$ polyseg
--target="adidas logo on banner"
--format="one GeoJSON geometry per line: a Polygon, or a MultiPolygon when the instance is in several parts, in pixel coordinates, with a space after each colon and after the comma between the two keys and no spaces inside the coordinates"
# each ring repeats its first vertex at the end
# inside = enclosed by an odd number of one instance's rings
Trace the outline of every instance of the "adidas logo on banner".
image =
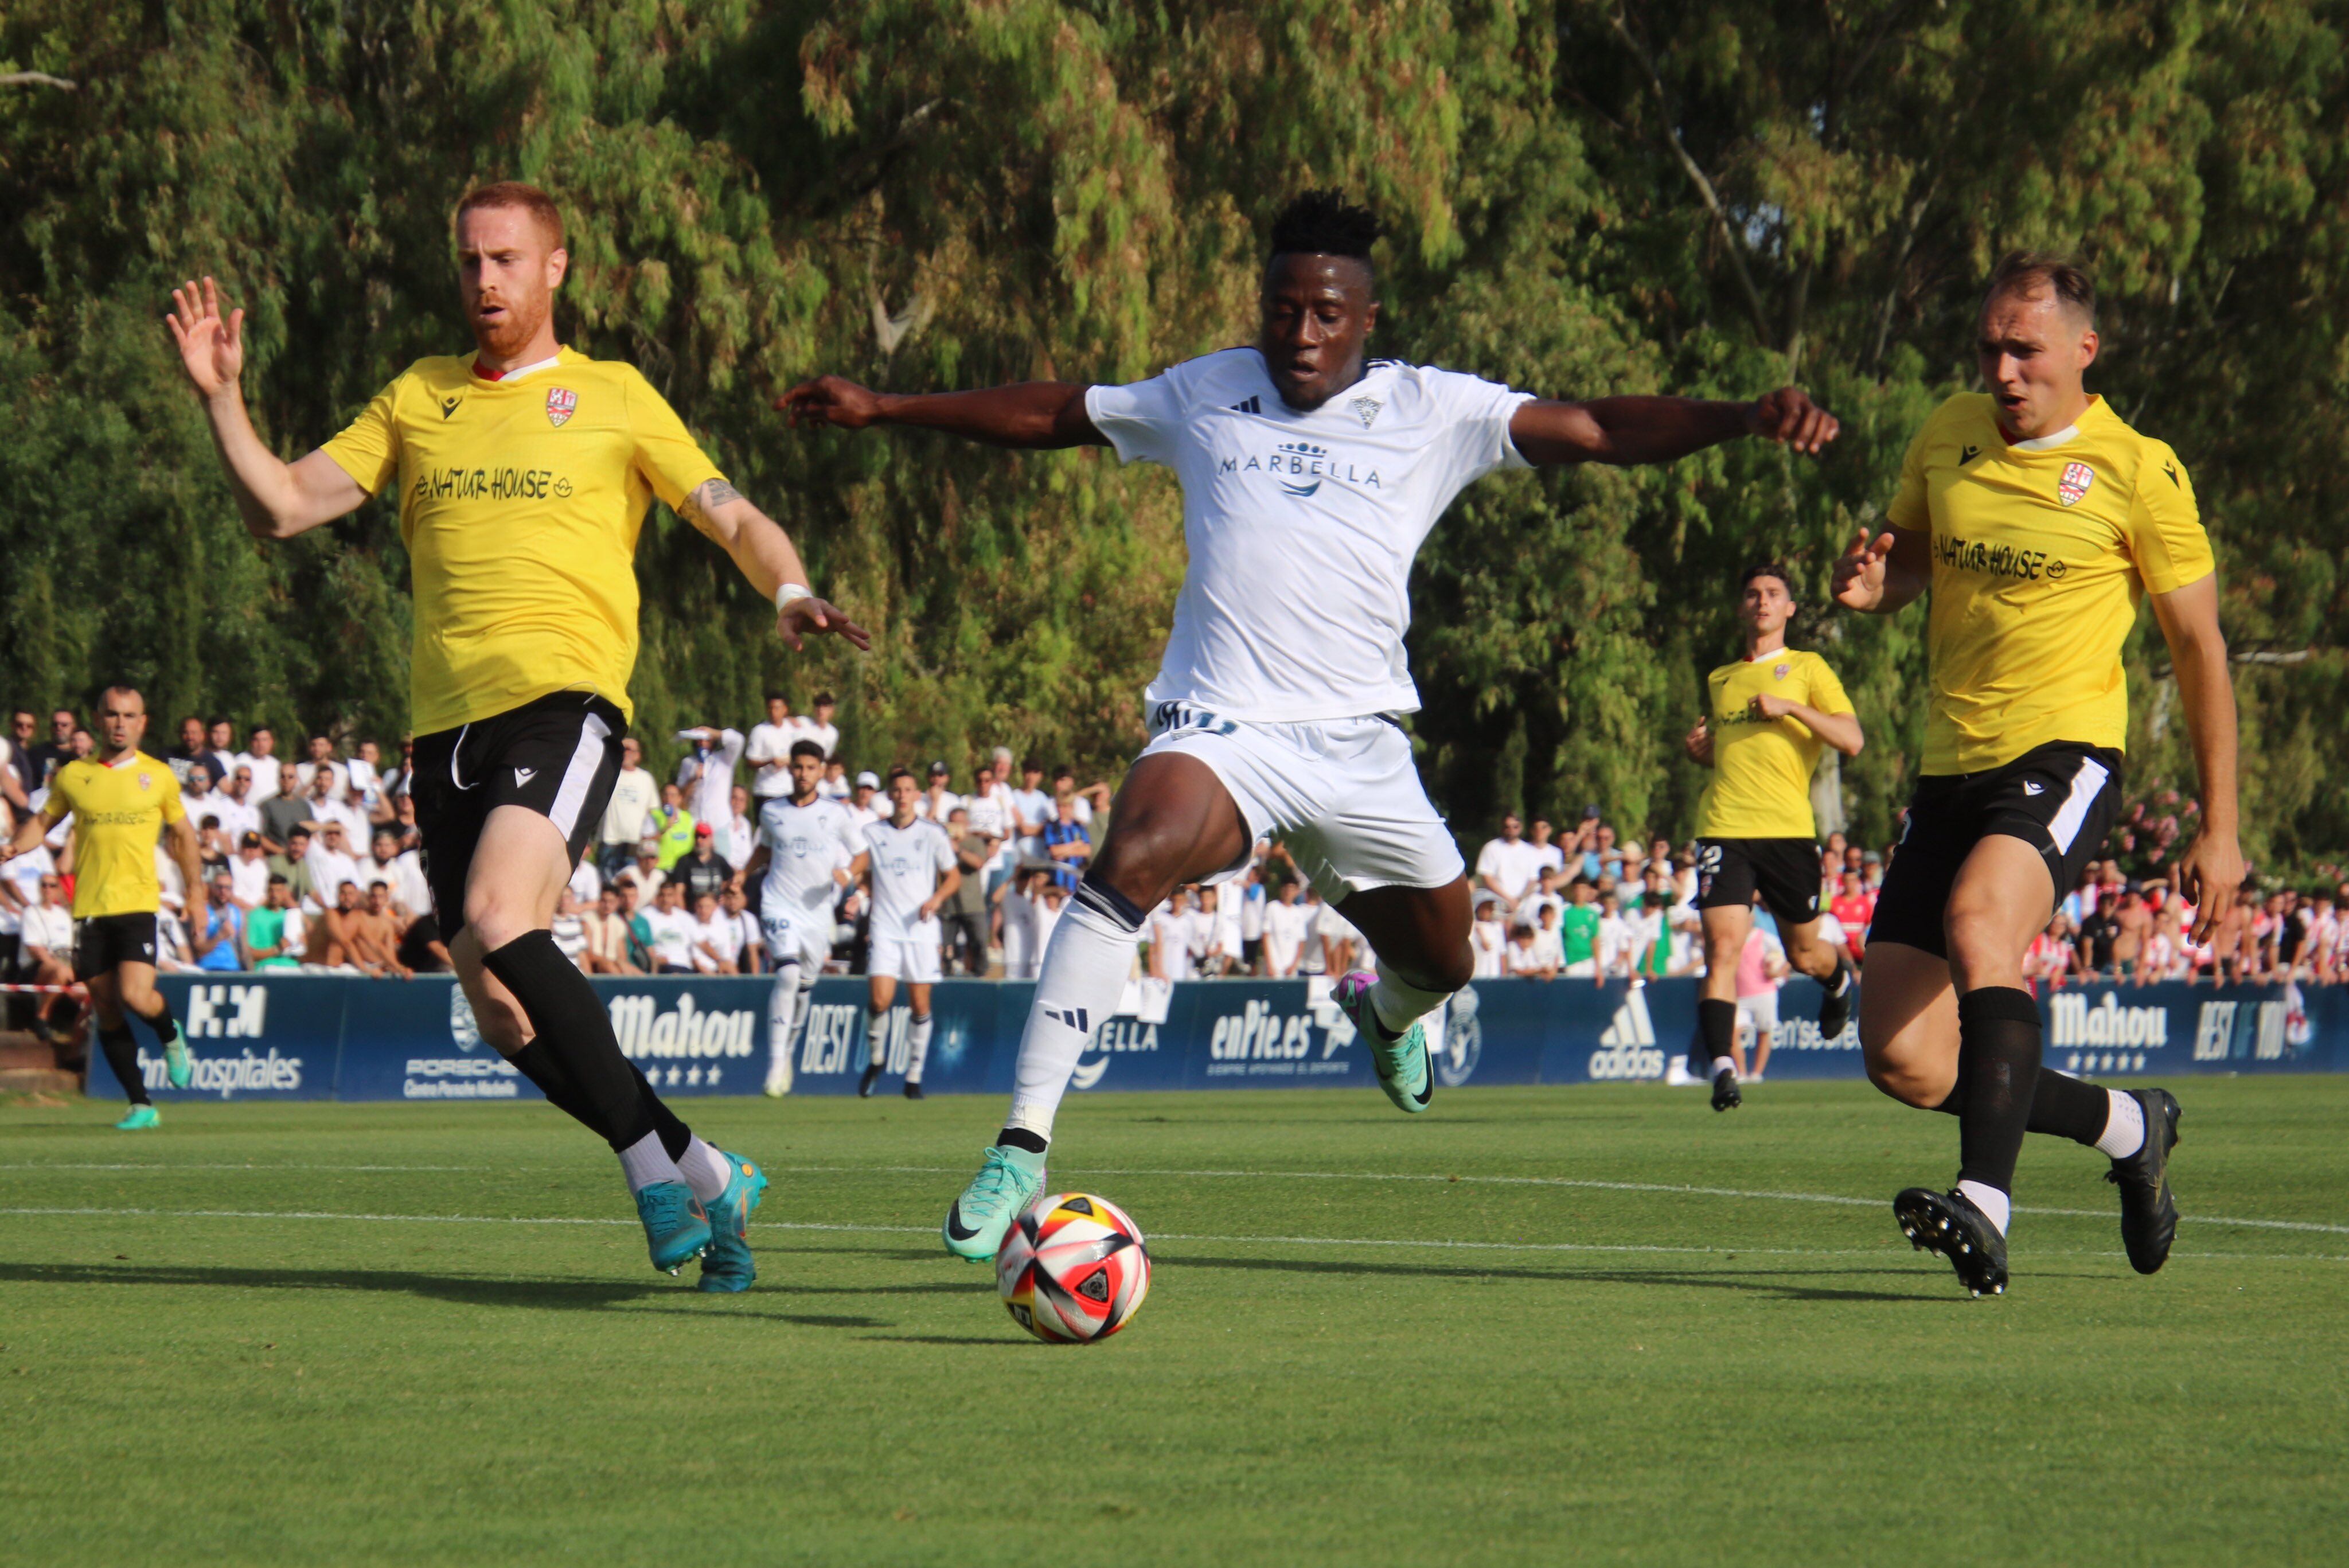
{"type": "Polygon", "coordinates": [[[1042,1016],[1072,1029],[1083,1035],[1090,1035],[1088,1010],[1081,1008],[1067,1008],[1047,1003],[1039,1008],[1042,1016]]]}
{"type": "Polygon", "coordinates": [[[1231,410],[1250,414],[1259,414],[1261,410],[1259,396],[1252,395],[1242,401],[1230,405],[1231,410]]]}
{"type": "Polygon", "coordinates": [[[1656,1037],[1642,987],[1633,986],[1599,1037],[1600,1049],[1592,1054],[1588,1064],[1588,1075],[1595,1080],[1645,1079],[1661,1077],[1665,1067],[1663,1052],[1654,1048],[1656,1037]]]}

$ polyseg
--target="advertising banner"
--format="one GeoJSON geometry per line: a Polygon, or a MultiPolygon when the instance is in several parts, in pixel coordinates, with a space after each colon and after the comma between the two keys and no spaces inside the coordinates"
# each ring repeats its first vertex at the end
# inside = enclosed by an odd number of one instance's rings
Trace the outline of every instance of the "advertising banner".
{"type": "MultiPolygon", "coordinates": [[[[538,1098],[538,1092],[484,1041],[462,993],[445,975],[402,981],[296,973],[164,977],[158,981],[189,1037],[196,1072],[189,1089],[171,1090],[152,1034],[135,1024],[146,1086],[154,1098],[491,1101],[538,1098]]],[[[1324,979],[1128,983],[1115,1013],[1096,1027],[1076,1067],[1072,1092],[1373,1085],[1371,1068],[1324,979]]],[[[2349,1070],[2349,988],[2223,987],[2160,983],[2066,988],[2041,999],[2048,1066],[2107,1081],[2192,1074],[2349,1070]]],[[[1431,1022],[1431,1051],[1440,1086],[1661,1081],[1695,1033],[1696,981],[1477,981],[1431,1022]]],[[[622,1048],[666,1096],[757,1094],[767,1077],[769,981],[761,977],[596,979],[622,1048]]],[[[1034,984],[951,979],[933,987],[933,1031],[924,1083],[932,1094],[1008,1094],[1034,984]]],[[[868,1058],[870,1018],[863,979],[833,976],[818,982],[792,1064],[791,1094],[854,1095],[868,1058]]],[[[1800,979],[1784,987],[1768,1075],[1785,1079],[1856,1078],[1863,1075],[1856,1023],[1830,1040],[1814,1023],[1819,989],[1800,979]]],[[[909,1063],[911,1009],[903,993],[880,1024],[886,1093],[895,1093],[909,1063]]],[[[100,1054],[93,1052],[88,1092],[109,1099],[122,1095],[100,1054]]]]}

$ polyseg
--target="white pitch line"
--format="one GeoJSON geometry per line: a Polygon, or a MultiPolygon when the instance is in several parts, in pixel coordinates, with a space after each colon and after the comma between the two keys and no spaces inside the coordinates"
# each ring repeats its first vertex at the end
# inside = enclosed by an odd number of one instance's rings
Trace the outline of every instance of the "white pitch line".
{"type": "MultiPolygon", "coordinates": [[[[1659,1244],[1532,1243],[1426,1239],[1361,1238],[1160,1232],[1147,1240],[1229,1245],[1309,1246],[1340,1248],[1402,1248],[1530,1253],[1661,1254],[1697,1256],[1872,1257],[1889,1262],[1900,1257],[1896,1242],[1859,1249],[1673,1246],[1659,1244]]],[[[192,1210],[137,1208],[62,1207],[0,1207],[0,1215],[35,1217],[143,1217],[357,1222],[562,1226],[631,1226],[639,1222],[623,1218],[391,1214],[316,1211],[192,1210]]],[[[762,1230],[831,1233],[934,1236],[935,1227],[761,1220],[756,1223],[762,1230]]],[[[2349,1262],[2349,1256],[2299,1254],[2177,1253],[2178,1257],[2288,1262],[2349,1262]]],[[[2123,1257],[2119,1251],[2068,1251],[2038,1252],[2039,1257],[2123,1257]]]]}
{"type": "Polygon", "coordinates": [[[0,1170],[30,1171],[61,1170],[171,1172],[195,1170],[264,1173],[274,1171],[440,1172],[482,1172],[529,1168],[423,1165],[377,1165],[322,1163],[262,1164],[237,1162],[177,1164],[151,1162],[93,1163],[46,1162],[0,1163],[0,1170]]]}

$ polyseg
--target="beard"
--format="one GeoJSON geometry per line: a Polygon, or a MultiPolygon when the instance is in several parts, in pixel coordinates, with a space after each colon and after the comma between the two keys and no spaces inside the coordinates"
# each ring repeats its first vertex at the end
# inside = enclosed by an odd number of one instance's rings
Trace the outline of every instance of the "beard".
{"type": "Polygon", "coordinates": [[[504,306],[504,315],[496,322],[485,323],[475,317],[472,323],[479,349],[488,357],[506,360],[527,348],[546,320],[549,307],[543,298],[533,306],[532,302],[501,299],[498,303],[504,306]]]}

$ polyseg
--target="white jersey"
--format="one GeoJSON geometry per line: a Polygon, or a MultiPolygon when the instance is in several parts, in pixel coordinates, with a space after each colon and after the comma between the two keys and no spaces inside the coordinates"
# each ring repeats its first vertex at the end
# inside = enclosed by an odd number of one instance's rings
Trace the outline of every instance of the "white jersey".
{"type": "Polygon", "coordinates": [[[918,817],[902,830],[885,818],[864,828],[864,846],[870,856],[869,871],[873,893],[869,931],[874,940],[916,940],[925,924],[918,909],[934,896],[943,874],[957,865],[957,855],[943,828],[918,817]]]}
{"type": "Polygon", "coordinates": [[[1362,379],[1309,413],[1282,404],[1257,349],[1233,348],[1180,363],[1145,382],[1090,389],[1086,413],[1124,462],[1156,462],[1174,469],[1183,487],[1188,565],[1167,649],[1146,701],[1193,704],[1219,717],[1267,723],[1414,711],[1420,703],[1405,661],[1409,568],[1421,544],[1458,492],[1501,466],[1526,466],[1507,435],[1511,417],[1531,396],[1475,377],[1386,360],[1370,361],[1362,379]]]}
{"type": "Polygon", "coordinates": [[[787,798],[770,798],[760,805],[758,840],[769,849],[769,867],[764,884],[764,904],[803,915],[822,913],[831,906],[838,888],[833,872],[849,867],[864,844],[846,808],[820,797],[809,806],[796,806],[787,798]]]}

